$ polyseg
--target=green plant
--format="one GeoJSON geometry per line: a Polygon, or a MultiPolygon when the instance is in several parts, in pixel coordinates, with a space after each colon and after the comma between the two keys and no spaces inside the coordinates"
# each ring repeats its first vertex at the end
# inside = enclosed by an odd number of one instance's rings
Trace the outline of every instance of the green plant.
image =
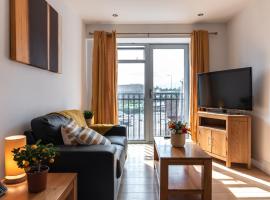
{"type": "Polygon", "coordinates": [[[92,111],[90,111],[86,110],[85,112],[84,110],[84,118],[87,119],[92,119],[92,118],[94,114],[92,111]]]}
{"type": "Polygon", "coordinates": [[[24,147],[16,148],[12,151],[14,161],[16,161],[19,168],[24,168],[25,172],[34,171],[40,172],[41,170],[41,166],[46,163],[54,163],[54,159],[56,155],[56,150],[53,144],[49,144],[45,145],[41,144],[41,140],[38,140],[36,144],[32,145],[25,145],[24,147]]]}
{"type": "Polygon", "coordinates": [[[185,134],[190,130],[187,127],[187,123],[183,123],[182,121],[169,121],[168,124],[168,128],[174,132],[174,133],[179,134],[185,134]]]}

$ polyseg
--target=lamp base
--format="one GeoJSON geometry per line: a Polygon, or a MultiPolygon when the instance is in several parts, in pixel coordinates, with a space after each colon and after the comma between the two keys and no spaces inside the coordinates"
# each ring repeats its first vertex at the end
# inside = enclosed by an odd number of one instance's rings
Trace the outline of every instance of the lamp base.
{"type": "Polygon", "coordinates": [[[26,180],[26,175],[25,173],[20,175],[14,176],[6,176],[4,180],[4,183],[8,185],[11,184],[17,184],[22,182],[26,180]]]}

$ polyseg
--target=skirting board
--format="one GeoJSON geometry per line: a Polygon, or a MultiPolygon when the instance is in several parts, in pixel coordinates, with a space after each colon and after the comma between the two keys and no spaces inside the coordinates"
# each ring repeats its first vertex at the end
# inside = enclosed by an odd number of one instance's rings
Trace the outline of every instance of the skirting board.
{"type": "Polygon", "coordinates": [[[270,175],[270,163],[265,161],[260,161],[253,159],[252,160],[252,165],[253,165],[259,169],[263,171],[269,175],[270,175]]]}

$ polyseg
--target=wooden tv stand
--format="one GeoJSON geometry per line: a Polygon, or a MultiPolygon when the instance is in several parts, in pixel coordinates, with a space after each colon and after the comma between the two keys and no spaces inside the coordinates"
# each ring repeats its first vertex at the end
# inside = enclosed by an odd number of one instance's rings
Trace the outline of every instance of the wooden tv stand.
{"type": "Polygon", "coordinates": [[[198,111],[197,137],[197,141],[199,146],[209,154],[214,157],[221,160],[225,161],[227,167],[231,167],[231,163],[242,163],[247,164],[248,168],[252,167],[251,166],[251,116],[247,115],[239,115],[221,114],[215,113],[198,111]]]}

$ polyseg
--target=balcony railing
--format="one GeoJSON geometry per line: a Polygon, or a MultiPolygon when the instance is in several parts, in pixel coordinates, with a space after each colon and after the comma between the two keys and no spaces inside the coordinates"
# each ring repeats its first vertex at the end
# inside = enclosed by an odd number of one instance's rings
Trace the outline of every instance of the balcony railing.
{"type": "MultiPolygon", "coordinates": [[[[153,94],[153,136],[164,136],[168,134],[167,125],[168,121],[173,120],[184,120],[184,98],[183,93],[171,92],[159,92],[153,94]]],[[[144,93],[119,93],[118,96],[119,120],[119,124],[127,126],[128,138],[130,140],[145,140],[144,125],[144,93]]]]}

